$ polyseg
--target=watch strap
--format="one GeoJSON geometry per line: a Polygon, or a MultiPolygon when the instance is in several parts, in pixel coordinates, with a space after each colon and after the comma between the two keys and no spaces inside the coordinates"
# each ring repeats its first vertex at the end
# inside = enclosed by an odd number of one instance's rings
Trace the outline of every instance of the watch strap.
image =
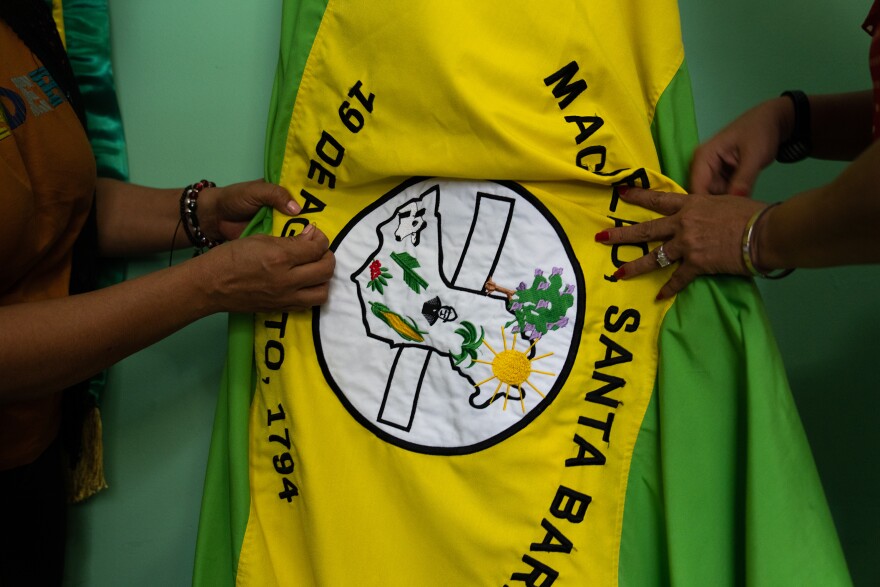
{"type": "Polygon", "coordinates": [[[785,141],[781,143],[777,152],[776,160],[782,163],[792,163],[800,161],[808,157],[812,149],[811,136],[811,116],[809,99],[805,93],[797,90],[783,92],[781,96],[790,98],[794,107],[794,123],[792,135],[785,141]]]}

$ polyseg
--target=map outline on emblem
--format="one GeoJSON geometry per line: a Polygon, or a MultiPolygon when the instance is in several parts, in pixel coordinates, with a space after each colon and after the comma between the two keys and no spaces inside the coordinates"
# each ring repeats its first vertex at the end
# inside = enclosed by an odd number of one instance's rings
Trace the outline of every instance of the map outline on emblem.
{"type": "Polygon", "coordinates": [[[337,256],[337,273],[331,286],[331,302],[313,310],[313,336],[320,366],[329,386],[352,417],[382,440],[413,452],[446,455],[476,453],[500,442],[532,423],[556,398],[569,375],[580,341],[586,299],[581,265],[559,223],[542,202],[518,183],[506,181],[453,180],[413,177],[373,201],[350,220],[330,246],[337,256]],[[516,287],[505,287],[531,263],[532,287],[522,278],[516,287]],[[542,255],[529,237],[538,237],[547,252],[542,255]],[[356,356],[347,352],[357,346],[356,356]],[[540,260],[545,268],[533,266],[540,260]]]}

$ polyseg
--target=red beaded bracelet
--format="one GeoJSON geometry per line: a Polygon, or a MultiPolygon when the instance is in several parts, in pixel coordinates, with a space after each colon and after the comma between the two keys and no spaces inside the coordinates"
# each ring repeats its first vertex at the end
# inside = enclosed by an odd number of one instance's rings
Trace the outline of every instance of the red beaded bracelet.
{"type": "Polygon", "coordinates": [[[183,190],[180,200],[180,216],[182,225],[187,236],[190,241],[197,250],[197,253],[214,247],[222,243],[224,241],[216,241],[208,237],[201,229],[197,213],[197,200],[200,193],[203,189],[216,187],[215,183],[204,179],[196,183],[188,186],[183,190]]]}

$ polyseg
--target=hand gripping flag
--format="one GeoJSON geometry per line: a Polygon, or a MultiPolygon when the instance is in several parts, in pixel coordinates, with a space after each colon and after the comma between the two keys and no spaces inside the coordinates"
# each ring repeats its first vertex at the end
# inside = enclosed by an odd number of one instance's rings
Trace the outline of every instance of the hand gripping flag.
{"type": "Polygon", "coordinates": [[[603,247],[592,236],[607,226],[642,222],[652,215],[618,200],[618,185],[677,191],[696,137],[676,6],[673,1],[573,2],[545,6],[535,2],[299,2],[284,4],[282,43],[267,144],[267,177],[288,187],[305,206],[298,218],[266,213],[256,227],[280,236],[296,235],[311,221],[330,237],[337,262],[328,303],[312,312],[233,317],[228,374],[221,394],[206,485],[195,573],[197,585],[623,585],[846,584],[848,579],[832,523],[754,286],[745,279],[700,280],[673,301],[653,301],[668,271],[621,283],[610,277],[621,263],[646,253],[650,245],[603,247]]]}

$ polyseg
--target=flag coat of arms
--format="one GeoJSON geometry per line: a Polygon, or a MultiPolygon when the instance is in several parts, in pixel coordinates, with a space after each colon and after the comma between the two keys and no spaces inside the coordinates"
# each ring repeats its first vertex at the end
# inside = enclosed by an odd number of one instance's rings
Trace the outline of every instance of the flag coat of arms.
{"type": "Polygon", "coordinates": [[[740,279],[701,280],[673,300],[654,301],[668,271],[621,283],[611,277],[617,267],[657,244],[603,247],[592,236],[606,227],[645,221],[652,214],[618,200],[623,184],[678,192],[695,139],[692,105],[675,1],[568,2],[551,6],[530,2],[382,2],[289,0],[284,3],[281,51],[267,139],[267,177],[287,187],[304,206],[297,218],[265,212],[252,228],[280,236],[297,235],[311,222],[327,234],[338,261],[327,304],[310,312],[232,317],[227,374],[219,401],[197,552],[196,585],[717,585],[846,584],[849,580],[822,491],[753,283],[740,279]]]}

